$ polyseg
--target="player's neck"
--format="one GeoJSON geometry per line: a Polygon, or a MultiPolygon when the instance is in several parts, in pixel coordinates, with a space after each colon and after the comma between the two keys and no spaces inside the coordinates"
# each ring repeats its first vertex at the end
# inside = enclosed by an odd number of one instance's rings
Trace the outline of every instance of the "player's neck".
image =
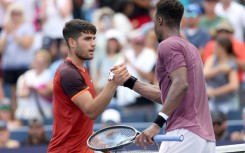
{"type": "Polygon", "coordinates": [[[172,29],[168,28],[164,31],[163,38],[164,40],[172,36],[180,35],[179,29],[172,29]]]}
{"type": "Polygon", "coordinates": [[[82,60],[78,58],[75,56],[69,56],[69,54],[67,58],[70,59],[75,66],[83,70],[84,68],[84,60],[82,60]]]}

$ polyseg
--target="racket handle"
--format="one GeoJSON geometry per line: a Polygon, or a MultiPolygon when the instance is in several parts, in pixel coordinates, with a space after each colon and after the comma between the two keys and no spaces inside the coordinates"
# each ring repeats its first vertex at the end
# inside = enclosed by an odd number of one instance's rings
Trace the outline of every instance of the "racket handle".
{"type": "Polygon", "coordinates": [[[183,135],[157,135],[153,137],[153,139],[155,142],[170,141],[183,141],[184,137],[183,135]]]}

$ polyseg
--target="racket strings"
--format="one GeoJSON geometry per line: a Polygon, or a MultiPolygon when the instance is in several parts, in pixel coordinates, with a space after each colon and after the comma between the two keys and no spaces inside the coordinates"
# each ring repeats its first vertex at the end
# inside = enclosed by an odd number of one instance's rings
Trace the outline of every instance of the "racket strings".
{"type": "Polygon", "coordinates": [[[109,148],[121,145],[129,142],[135,137],[136,133],[134,130],[122,128],[114,128],[110,129],[109,129],[102,131],[90,139],[89,143],[91,147],[103,149],[104,148],[109,148]]]}

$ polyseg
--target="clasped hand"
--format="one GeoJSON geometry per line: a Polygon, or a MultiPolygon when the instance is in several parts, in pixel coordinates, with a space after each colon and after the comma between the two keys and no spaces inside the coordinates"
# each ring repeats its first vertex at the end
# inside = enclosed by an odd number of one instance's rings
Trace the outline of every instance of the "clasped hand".
{"type": "Polygon", "coordinates": [[[119,85],[123,85],[131,76],[128,71],[125,65],[123,64],[119,64],[121,65],[117,65],[111,68],[110,71],[114,74],[111,74],[111,76],[113,75],[113,77],[112,77],[107,80],[112,81],[116,84],[119,85]]]}

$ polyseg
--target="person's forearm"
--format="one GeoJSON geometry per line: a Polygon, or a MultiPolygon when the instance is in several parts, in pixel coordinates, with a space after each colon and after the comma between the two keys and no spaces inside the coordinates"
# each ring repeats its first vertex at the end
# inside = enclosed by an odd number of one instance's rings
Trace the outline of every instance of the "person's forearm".
{"type": "Polygon", "coordinates": [[[228,84],[217,88],[213,88],[213,94],[212,92],[213,96],[221,96],[227,94],[236,90],[238,90],[238,86],[234,84],[228,84]]]}
{"type": "Polygon", "coordinates": [[[22,48],[26,48],[27,49],[31,47],[32,46],[33,38],[31,36],[27,36],[23,37],[15,36],[15,38],[18,43],[22,48]]]}
{"type": "Polygon", "coordinates": [[[32,37],[28,36],[27,36],[23,38],[24,37],[15,36],[15,38],[18,43],[22,48],[26,48],[26,49],[31,47],[32,45],[33,40],[32,37]]]}
{"type": "Polygon", "coordinates": [[[204,70],[204,75],[206,80],[212,79],[212,78],[216,76],[220,73],[220,69],[216,67],[217,68],[213,68],[208,70],[204,70]]]}
{"type": "Polygon", "coordinates": [[[106,108],[110,102],[115,93],[116,89],[117,89],[117,85],[114,84],[110,82],[108,82],[106,86],[104,88],[100,93],[93,101],[93,103],[99,103],[99,105],[96,105],[92,104],[90,109],[91,111],[91,115],[89,116],[93,119],[96,119],[106,108]]]}
{"type": "Polygon", "coordinates": [[[169,89],[169,91],[166,98],[165,103],[164,103],[162,108],[161,111],[162,112],[169,116],[171,115],[174,110],[178,107],[183,98],[185,94],[187,89],[188,89],[188,83],[186,82],[187,83],[183,82],[177,81],[175,83],[174,81],[169,89]]]}
{"type": "Polygon", "coordinates": [[[146,98],[152,101],[156,102],[160,104],[162,104],[161,97],[161,92],[158,86],[153,85],[144,83],[139,81],[135,81],[137,82],[134,85],[133,90],[141,95],[146,98]]]}

